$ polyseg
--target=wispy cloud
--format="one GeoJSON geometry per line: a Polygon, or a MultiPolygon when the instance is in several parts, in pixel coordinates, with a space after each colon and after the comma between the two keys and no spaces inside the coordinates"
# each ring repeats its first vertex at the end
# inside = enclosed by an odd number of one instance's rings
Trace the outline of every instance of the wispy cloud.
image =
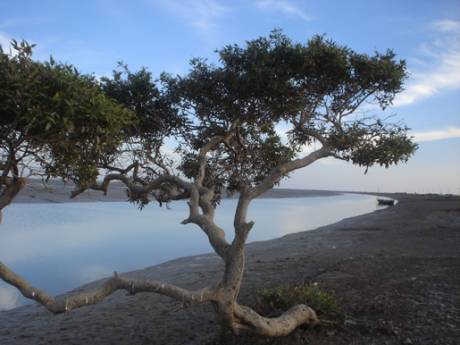
{"type": "Polygon", "coordinates": [[[447,19],[443,19],[445,20],[440,20],[433,23],[433,27],[438,30],[442,32],[454,32],[459,33],[460,31],[460,22],[453,20],[447,19]]]}
{"type": "Polygon", "coordinates": [[[10,42],[11,38],[7,34],[0,32],[0,45],[5,53],[9,53],[12,51],[11,48],[10,42]]]}
{"type": "Polygon", "coordinates": [[[284,14],[297,17],[305,21],[311,21],[312,17],[306,13],[296,5],[289,1],[265,0],[260,0],[256,2],[256,6],[261,9],[276,12],[280,12],[284,14]]]}
{"type": "Polygon", "coordinates": [[[452,20],[443,20],[432,23],[431,27],[435,34],[434,40],[421,46],[421,57],[414,58],[422,67],[417,70],[411,70],[411,80],[407,86],[405,91],[396,98],[394,105],[397,106],[409,105],[438,93],[446,89],[460,88],[460,22],[452,20]]]}
{"type": "Polygon", "coordinates": [[[231,8],[215,0],[187,0],[183,1],[179,0],[168,0],[164,1],[155,2],[153,3],[166,9],[182,19],[189,25],[203,33],[208,33],[217,27],[219,18],[220,18],[231,10],[231,8]]]}
{"type": "Polygon", "coordinates": [[[449,127],[449,128],[441,130],[428,131],[418,132],[412,132],[411,134],[416,142],[422,142],[442,140],[454,138],[460,138],[460,128],[454,127],[449,127]]]}

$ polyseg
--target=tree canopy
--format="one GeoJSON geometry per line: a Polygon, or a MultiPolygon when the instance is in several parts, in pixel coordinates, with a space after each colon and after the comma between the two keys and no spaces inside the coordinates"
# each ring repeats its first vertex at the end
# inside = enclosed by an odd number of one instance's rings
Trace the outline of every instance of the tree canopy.
{"type": "Polygon", "coordinates": [[[81,74],[71,65],[59,63],[51,59],[43,63],[32,60],[32,46],[27,43],[12,41],[13,54],[7,54],[0,49],[0,154],[2,205],[10,203],[10,194],[23,184],[22,175],[39,175],[69,179],[79,184],[94,180],[99,175],[98,166],[100,161],[109,157],[114,153],[125,138],[125,128],[136,124],[136,119],[130,110],[122,106],[107,96],[100,88],[94,76],[81,74]]]}
{"type": "MultiPolygon", "coordinates": [[[[90,75],[82,75],[72,66],[53,61],[42,63],[31,60],[32,47],[24,43],[14,43],[15,55],[1,54],[0,81],[2,148],[4,157],[14,149],[27,146],[27,156],[46,169],[47,176],[60,176],[75,181],[83,190],[94,184],[99,173],[110,171],[129,173],[136,169],[137,183],[145,184],[161,175],[179,175],[191,180],[198,174],[200,150],[217,137],[226,137],[207,152],[204,181],[207,186],[213,186],[217,201],[223,191],[235,192],[260,183],[277,167],[297,158],[305,147],[316,142],[322,145],[328,155],[366,167],[381,165],[386,167],[408,159],[416,147],[408,136],[404,125],[367,115],[356,115],[361,106],[371,104],[384,110],[401,90],[406,74],[405,61],[397,60],[392,50],[372,55],[357,53],[322,36],[315,36],[306,43],[294,43],[280,31],[273,31],[270,35],[247,42],[245,46],[229,45],[218,51],[219,62],[216,66],[203,59],[192,59],[190,73],[182,76],[163,75],[156,81],[145,68],[133,73],[121,63],[111,77],[104,77],[99,81],[90,75]],[[170,137],[178,144],[179,163],[165,156],[165,142],[170,137]]],[[[151,196],[164,201],[176,198],[183,188],[162,183],[162,192],[151,196]]],[[[132,192],[132,201],[148,202],[149,194],[132,192]]],[[[274,183],[278,183],[287,172],[281,174],[274,183]]]]}
{"type": "Polygon", "coordinates": [[[407,160],[416,147],[407,135],[407,129],[404,125],[388,123],[374,116],[355,116],[360,105],[372,103],[384,110],[402,89],[402,84],[406,76],[405,62],[397,59],[392,51],[370,55],[357,53],[321,36],[315,36],[305,44],[294,43],[279,31],[275,31],[269,36],[247,42],[246,46],[230,45],[218,51],[221,64],[213,65],[201,59],[192,60],[190,73],[186,76],[166,79],[170,92],[176,95],[183,115],[191,117],[193,125],[183,138],[183,154],[182,171],[189,177],[196,175],[196,152],[214,137],[233,132],[231,136],[213,152],[206,180],[225,185],[226,189],[240,191],[245,186],[258,184],[276,167],[295,158],[306,145],[318,142],[328,149],[329,155],[363,166],[381,165],[386,166],[407,160]],[[287,128],[287,139],[279,132],[278,127],[287,128]]]}

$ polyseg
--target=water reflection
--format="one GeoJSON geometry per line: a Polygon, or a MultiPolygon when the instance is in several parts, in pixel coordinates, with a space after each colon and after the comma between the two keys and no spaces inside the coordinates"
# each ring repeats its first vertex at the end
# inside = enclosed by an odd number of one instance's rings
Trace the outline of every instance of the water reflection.
{"type": "MultiPolygon", "coordinates": [[[[106,203],[38,204],[15,204],[4,210],[4,222],[0,227],[0,260],[38,287],[52,294],[58,294],[76,287],[82,284],[108,275],[115,270],[123,272],[157,264],[177,257],[209,252],[211,249],[204,234],[194,225],[180,226],[180,221],[186,217],[188,210],[184,202],[174,203],[170,210],[152,205],[141,211],[126,203],[111,202],[106,203]]],[[[279,237],[289,233],[312,229],[338,221],[343,218],[371,212],[377,208],[376,197],[350,194],[338,196],[280,199],[258,199],[251,205],[249,217],[256,222],[248,241],[264,240],[279,237]]],[[[231,240],[233,215],[237,200],[224,200],[216,213],[216,222],[227,230],[227,239],[231,240]]],[[[13,308],[24,301],[18,297],[17,291],[0,281],[0,310],[13,308]]]]}

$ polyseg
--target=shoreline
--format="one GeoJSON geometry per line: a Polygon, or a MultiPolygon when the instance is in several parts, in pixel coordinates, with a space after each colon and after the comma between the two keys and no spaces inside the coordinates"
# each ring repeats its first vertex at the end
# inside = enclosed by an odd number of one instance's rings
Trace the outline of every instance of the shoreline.
{"type": "MultiPolygon", "coordinates": [[[[121,183],[112,183],[106,195],[99,191],[88,190],[71,200],[70,195],[74,185],[70,183],[65,184],[61,181],[52,181],[45,187],[41,181],[36,179],[30,179],[25,187],[17,196],[12,204],[37,203],[68,203],[91,202],[127,202],[126,189],[121,183]]],[[[278,188],[268,191],[258,198],[297,198],[306,197],[329,196],[335,196],[343,194],[348,192],[320,190],[309,190],[297,189],[278,188]]],[[[236,196],[228,196],[225,198],[236,198],[236,196]]]]}
{"type": "MultiPolygon", "coordinates": [[[[439,296],[460,302],[460,292],[449,292],[452,285],[460,286],[460,206],[460,197],[425,196],[391,193],[371,193],[393,197],[399,201],[397,205],[305,232],[299,232],[268,241],[253,242],[247,245],[247,264],[240,299],[244,303],[254,303],[255,292],[260,288],[277,286],[289,282],[314,281],[336,292],[352,312],[355,305],[366,304],[366,300],[378,293],[384,294],[402,284],[422,284],[419,288],[409,293],[416,295],[399,302],[406,307],[426,289],[433,289],[433,277],[440,286],[433,300],[438,303],[439,296]],[[344,292],[342,287],[351,286],[344,292]]],[[[142,339],[155,339],[155,344],[201,344],[216,337],[220,329],[209,306],[198,306],[183,310],[176,302],[164,297],[151,294],[141,294],[131,297],[117,293],[98,305],[76,310],[69,314],[53,316],[37,305],[19,307],[13,310],[0,312],[0,343],[5,345],[14,344],[60,344],[65,343],[84,344],[96,341],[100,344],[131,343],[133,335],[139,344],[142,339]]],[[[176,259],[156,266],[122,274],[133,279],[161,279],[192,289],[214,282],[220,278],[223,263],[213,253],[176,259]]],[[[401,337],[408,337],[417,344],[417,332],[424,336],[441,333],[442,344],[449,344],[460,328],[460,303],[451,306],[447,315],[445,310],[433,310],[429,302],[426,309],[434,315],[427,319],[425,315],[412,314],[404,319],[405,310],[392,313],[398,322],[416,323],[425,327],[423,331],[418,329],[399,331],[399,335],[390,337],[385,344],[401,343],[401,337]],[[440,319],[451,314],[452,320],[428,323],[434,318],[440,319]]],[[[339,338],[317,334],[316,344],[337,344],[339,338]]],[[[75,292],[90,289],[102,282],[97,281],[78,288],[75,292]]],[[[351,329],[351,333],[357,340],[365,336],[351,329]]]]}
{"type": "MultiPolygon", "coordinates": [[[[39,179],[30,179],[23,190],[17,196],[13,201],[13,204],[42,203],[70,203],[93,202],[128,202],[126,194],[126,189],[121,183],[113,182],[106,195],[99,191],[88,190],[73,199],[69,198],[74,186],[72,183],[65,183],[59,180],[52,180],[45,186],[39,179]]],[[[445,195],[428,193],[428,194],[405,193],[360,191],[332,190],[302,189],[286,188],[275,188],[270,190],[258,197],[262,199],[270,198],[271,199],[334,196],[346,194],[357,194],[389,197],[400,196],[411,196],[428,198],[439,197],[451,198],[460,197],[460,195],[446,194],[445,195]]],[[[236,195],[224,196],[224,199],[233,199],[238,197],[236,195]]]]}

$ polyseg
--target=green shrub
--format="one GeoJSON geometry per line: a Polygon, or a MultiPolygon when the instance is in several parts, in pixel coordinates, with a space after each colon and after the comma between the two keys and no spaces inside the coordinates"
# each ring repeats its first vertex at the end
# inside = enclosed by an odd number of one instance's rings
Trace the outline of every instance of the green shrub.
{"type": "Polygon", "coordinates": [[[329,314],[337,312],[338,306],[334,294],[321,289],[317,286],[312,284],[291,284],[289,285],[266,289],[259,290],[259,298],[261,307],[269,312],[277,312],[284,311],[298,304],[305,304],[312,308],[319,314],[329,314]]]}

